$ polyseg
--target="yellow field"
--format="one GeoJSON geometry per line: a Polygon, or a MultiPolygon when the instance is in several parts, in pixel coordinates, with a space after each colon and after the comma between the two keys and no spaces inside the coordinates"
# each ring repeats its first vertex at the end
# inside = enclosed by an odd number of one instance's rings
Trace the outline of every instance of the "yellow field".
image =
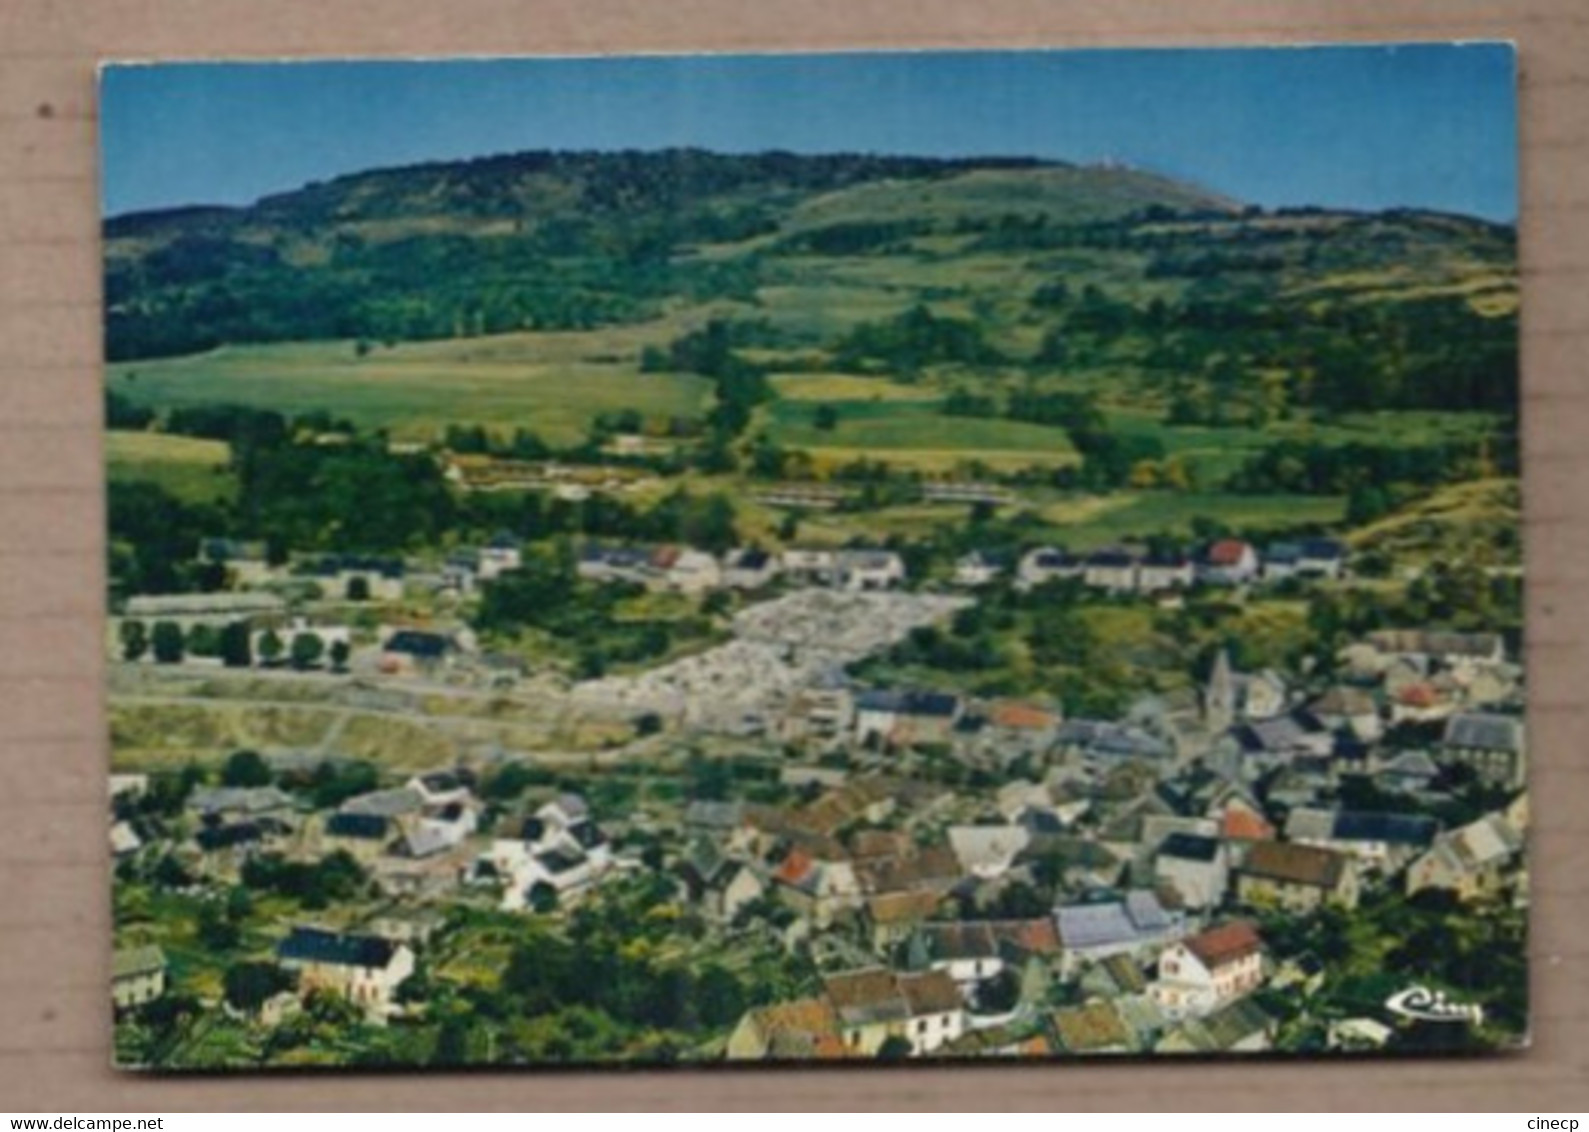
{"type": "Polygon", "coordinates": [[[209,502],[229,497],[235,487],[228,469],[229,447],[225,442],[150,432],[108,431],[105,435],[105,452],[109,480],[121,482],[152,482],[187,502],[209,502]]]}
{"type": "Polygon", "coordinates": [[[780,397],[791,401],[859,401],[904,402],[936,400],[941,394],[932,389],[902,384],[882,378],[869,378],[839,373],[775,374],[770,380],[780,397]]]}

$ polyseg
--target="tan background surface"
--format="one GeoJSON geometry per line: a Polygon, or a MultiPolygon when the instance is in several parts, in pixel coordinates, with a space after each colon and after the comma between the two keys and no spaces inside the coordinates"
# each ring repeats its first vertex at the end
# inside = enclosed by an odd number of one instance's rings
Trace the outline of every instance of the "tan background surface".
{"type": "Polygon", "coordinates": [[[674,0],[646,5],[635,0],[0,0],[0,1111],[119,1111],[341,1109],[1044,1107],[1050,1108],[1501,1109],[1544,1113],[1589,1107],[1589,834],[1581,817],[1589,800],[1589,762],[1583,755],[1589,626],[1589,359],[1589,4],[1581,0],[1092,0],[763,0],[674,0]],[[934,1070],[138,1078],[110,1071],[104,718],[101,703],[102,530],[94,62],[119,57],[565,53],[830,49],[878,46],[1088,45],[1453,38],[1515,39],[1521,51],[1526,492],[1534,812],[1533,1051],[1484,1061],[1298,1062],[970,1067],[934,1070]]]}

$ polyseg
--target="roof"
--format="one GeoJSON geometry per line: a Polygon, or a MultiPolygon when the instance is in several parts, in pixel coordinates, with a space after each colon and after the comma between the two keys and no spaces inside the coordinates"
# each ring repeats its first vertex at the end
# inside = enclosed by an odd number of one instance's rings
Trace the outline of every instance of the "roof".
{"type": "Polygon", "coordinates": [[[374,935],[346,934],[313,927],[296,927],[277,947],[277,955],[281,960],[369,968],[385,968],[399,947],[389,940],[374,935]]]}
{"type": "Polygon", "coordinates": [[[868,898],[866,906],[873,923],[882,926],[917,923],[928,919],[935,914],[943,898],[939,892],[931,890],[916,890],[877,894],[868,898]]]}
{"type": "Polygon", "coordinates": [[[113,978],[129,978],[164,970],[166,966],[166,958],[161,948],[155,944],[137,947],[116,949],[113,958],[113,978]]]}
{"type": "Polygon", "coordinates": [[[1437,820],[1428,816],[1367,811],[1342,811],[1336,815],[1333,838],[1342,841],[1368,841],[1404,845],[1429,845],[1440,827],[1437,820]]]}
{"type": "Polygon", "coordinates": [[[1190,1021],[1166,1041],[1166,1048],[1173,1049],[1179,1047],[1195,1052],[1215,1052],[1228,1051],[1253,1034],[1270,1029],[1275,1022],[1250,996],[1236,1000],[1204,1018],[1190,1021]]]}
{"type": "Polygon", "coordinates": [[[1427,752],[1419,750],[1409,750],[1400,753],[1383,764],[1379,769],[1379,774],[1414,778],[1433,779],[1439,776],[1439,768],[1427,752]]]}
{"type": "Polygon", "coordinates": [[[905,1000],[909,1014],[913,1017],[954,1012],[964,1009],[964,1002],[954,981],[945,971],[931,971],[918,974],[900,975],[897,979],[900,991],[905,1000]]]}
{"type": "Polygon", "coordinates": [[[404,629],[392,633],[382,645],[383,651],[390,653],[399,653],[421,659],[432,659],[441,657],[454,647],[453,639],[443,634],[425,631],[404,629]]]}
{"type": "Polygon", "coordinates": [[[1503,816],[1492,814],[1443,835],[1436,839],[1435,849],[1448,857],[1460,871],[1472,871],[1507,861],[1523,847],[1523,837],[1503,816]]]}
{"type": "Polygon", "coordinates": [[[1275,835],[1274,827],[1261,815],[1243,806],[1228,806],[1221,819],[1221,836],[1228,840],[1256,841],[1272,839],[1275,835]]]}
{"type": "Polygon", "coordinates": [[[385,839],[390,822],[387,816],[375,813],[338,812],[331,815],[326,823],[326,832],[328,836],[362,839],[385,839]]]}
{"type": "Polygon", "coordinates": [[[1021,825],[997,825],[993,826],[952,826],[947,831],[948,841],[957,859],[967,870],[1007,868],[1014,859],[1030,842],[1030,832],[1021,825]]]}
{"type": "Polygon", "coordinates": [[[251,787],[222,787],[198,787],[188,796],[187,807],[202,814],[232,811],[254,814],[292,807],[293,798],[275,786],[251,787]]]}
{"type": "Polygon", "coordinates": [[[1308,708],[1314,715],[1351,717],[1377,714],[1377,707],[1372,696],[1360,689],[1336,685],[1312,702],[1308,708]]]}
{"type": "Polygon", "coordinates": [[[1184,945],[1207,967],[1211,970],[1245,958],[1262,950],[1262,941],[1254,927],[1249,922],[1235,921],[1202,932],[1183,941],[1184,945]]]}
{"type": "Polygon", "coordinates": [[[1020,730],[1041,730],[1056,726],[1060,719],[1055,713],[1041,707],[1023,702],[1006,700],[995,703],[989,713],[989,720],[997,727],[1020,730]]]}
{"type": "Polygon", "coordinates": [[[899,989],[894,972],[880,967],[829,975],[823,979],[826,995],[842,1022],[849,1025],[903,1020],[909,1016],[909,1006],[899,989]]]}
{"type": "Polygon", "coordinates": [[[1061,1010],[1052,1015],[1052,1022],[1060,1043],[1066,1050],[1076,1053],[1097,1052],[1130,1045],[1133,1035],[1112,1002],[1098,1001],[1086,1005],[1061,1010]]]}
{"type": "Polygon", "coordinates": [[[201,850],[212,851],[259,841],[263,836],[264,830],[258,822],[246,821],[202,829],[194,837],[201,850]]]}
{"type": "Polygon", "coordinates": [[[340,808],[341,813],[377,814],[391,818],[418,811],[423,805],[423,799],[418,792],[407,787],[373,791],[347,799],[340,808]]]}
{"type": "Polygon", "coordinates": [[[816,996],[766,1005],[750,1011],[747,1018],[757,1030],[766,1046],[768,1056],[778,1058],[835,1058],[847,1056],[847,1051],[838,1032],[838,1018],[830,1002],[825,997],[816,996]]]}
{"type": "Polygon", "coordinates": [[[1252,721],[1236,729],[1235,734],[1242,747],[1249,751],[1284,751],[1300,745],[1308,736],[1318,734],[1322,729],[1310,715],[1300,712],[1294,712],[1269,719],[1252,721]]]}
{"type": "Polygon", "coordinates": [[[1055,916],[1059,938],[1066,949],[1082,949],[1132,943],[1142,940],[1155,938],[1169,929],[1173,922],[1155,894],[1146,890],[1129,893],[1125,899],[1110,902],[1066,905],[1056,909],[1055,916]]]}
{"type": "Polygon", "coordinates": [[[1235,539],[1222,539],[1215,542],[1207,549],[1206,560],[1210,565],[1227,567],[1239,565],[1245,556],[1251,553],[1252,549],[1248,543],[1235,539]]]}
{"type": "Polygon", "coordinates": [[[1123,568],[1132,566],[1136,564],[1137,558],[1130,552],[1122,548],[1106,548],[1094,552],[1086,557],[1085,565],[1089,567],[1112,568],[1123,568]]]}
{"type": "Polygon", "coordinates": [[[1272,880],[1323,888],[1333,888],[1340,882],[1349,860],[1342,854],[1326,849],[1286,842],[1265,841],[1254,844],[1249,851],[1241,870],[1245,874],[1272,880]]]}
{"type": "Polygon", "coordinates": [[[909,691],[875,690],[863,693],[857,697],[856,704],[859,710],[923,717],[952,717],[958,709],[958,698],[951,694],[926,691],[909,691]]]}
{"type": "Polygon", "coordinates": [[[1220,843],[1214,838],[1183,832],[1175,832],[1166,837],[1160,845],[1158,851],[1160,857],[1171,857],[1203,862],[1213,862],[1219,854],[1220,843]]]}
{"type": "Polygon", "coordinates": [[[1337,540],[1322,538],[1309,538],[1301,541],[1300,546],[1301,557],[1314,560],[1343,560],[1347,554],[1347,547],[1337,540]]]}
{"type": "Polygon", "coordinates": [[[1098,965],[1117,989],[1124,994],[1138,994],[1146,990],[1148,983],[1147,978],[1139,964],[1127,954],[1115,954],[1103,959],[1098,965]]]}
{"type": "Polygon", "coordinates": [[[1513,752],[1520,752],[1523,744],[1523,722],[1515,717],[1486,713],[1456,713],[1448,720],[1442,741],[1444,746],[1513,752]]]}
{"type": "Polygon", "coordinates": [[[1398,653],[1418,653],[1444,657],[1492,657],[1504,652],[1501,635],[1494,633],[1471,633],[1425,630],[1380,630],[1368,634],[1368,641],[1381,652],[1398,653]]]}

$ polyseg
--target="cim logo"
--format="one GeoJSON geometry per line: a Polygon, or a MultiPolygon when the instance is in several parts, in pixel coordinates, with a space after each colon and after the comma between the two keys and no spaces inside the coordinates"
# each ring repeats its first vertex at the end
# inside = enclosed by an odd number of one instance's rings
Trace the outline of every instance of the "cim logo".
{"type": "Polygon", "coordinates": [[[1385,1005],[1388,1010],[1405,1017],[1432,1022],[1467,1022],[1476,1026],[1482,1023],[1484,1015],[1482,1006],[1475,1004],[1456,1003],[1448,999],[1444,993],[1422,986],[1413,986],[1399,992],[1386,1000],[1385,1005]]]}

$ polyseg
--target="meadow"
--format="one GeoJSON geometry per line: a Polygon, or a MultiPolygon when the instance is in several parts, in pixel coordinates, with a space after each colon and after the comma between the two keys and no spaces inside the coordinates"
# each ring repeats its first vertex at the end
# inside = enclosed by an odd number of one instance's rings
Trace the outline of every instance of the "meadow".
{"type": "Polygon", "coordinates": [[[108,387],[135,403],[164,409],[222,403],[294,413],[322,410],[367,429],[387,429],[394,439],[435,441],[449,423],[479,424],[508,433],[522,426],[551,443],[568,444],[584,439],[591,419],[599,413],[634,408],[647,417],[699,416],[710,386],[703,378],[683,374],[639,374],[631,351],[605,350],[600,342],[580,335],[572,342],[555,335],[513,336],[504,341],[467,339],[376,347],[361,358],[353,342],[329,342],[228,346],[204,354],[123,364],[110,367],[108,387]],[[526,338],[538,339],[530,350],[526,338]]]}

